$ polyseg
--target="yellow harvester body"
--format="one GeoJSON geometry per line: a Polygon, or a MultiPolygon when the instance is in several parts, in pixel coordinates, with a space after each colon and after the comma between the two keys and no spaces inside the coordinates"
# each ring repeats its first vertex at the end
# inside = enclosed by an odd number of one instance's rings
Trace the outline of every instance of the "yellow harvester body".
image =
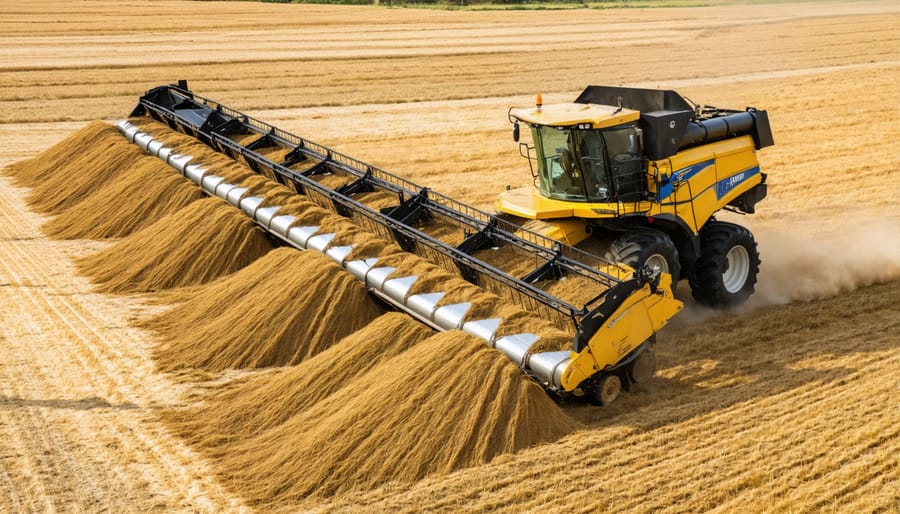
{"type": "Polygon", "coordinates": [[[755,241],[745,228],[715,221],[715,214],[723,209],[753,214],[756,204],[766,196],[765,173],[761,173],[756,150],[773,144],[766,112],[750,108],[744,111],[695,108],[674,92],[598,86],[590,86],[574,103],[545,105],[509,110],[517,141],[520,121],[530,127],[533,145],[522,144],[531,162],[534,185],[502,192],[494,204],[498,211],[526,220],[529,229],[573,246],[591,238],[611,242],[610,256],[635,268],[645,265],[656,266],[678,279],[688,278],[698,301],[714,306],[739,304],[752,293],[759,262],[755,241]]]}
{"type": "MultiPolygon", "coordinates": [[[[623,303],[610,314],[596,321],[602,324],[584,347],[572,352],[569,363],[562,372],[560,384],[564,391],[571,391],[582,386],[589,378],[602,376],[603,372],[622,367],[623,361],[632,355],[639,357],[637,353],[663,326],[682,309],[683,304],[673,297],[671,289],[671,277],[667,274],[660,274],[658,284],[646,283],[626,296],[623,303]]],[[[589,323],[594,320],[586,319],[581,323],[589,323]]]]}

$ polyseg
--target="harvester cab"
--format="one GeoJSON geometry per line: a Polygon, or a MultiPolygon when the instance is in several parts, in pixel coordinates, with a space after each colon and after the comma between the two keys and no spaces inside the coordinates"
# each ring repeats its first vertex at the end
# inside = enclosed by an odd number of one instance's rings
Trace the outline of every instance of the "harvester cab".
{"type": "Polygon", "coordinates": [[[619,87],[590,86],[572,103],[545,105],[539,100],[534,107],[509,110],[509,117],[514,126],[514,138],[518,140],[521,122],[530,128],[532,146],[523,143],[531,168],[535,186],[505,191],[494,204],[499,211],[526,220],[540,220],[529,225],[546,236],[572,245],[601,243],[610,259],[638,268],[649,265],[671,275],[674,281],[688,277],[696,301],[715,307],[739,305],[753,293],[760,260],[752,234],[741,226],[715,220],[715,214],[723,209],[750,215],[767,193],[766,175],[761,173],[755,151],[774,144],[766,111],[749,108],[743,111],[695,107],[676,92],[619,87]]]}
{"type": "Polygon", "coordinates": [[[537,186],[543,197],[554,199],[606,203],[628,198],[639,199],[643,180],[640,138],[642,134],[636,123],[639,113],[631,110],[594,105],[556,104],[530,111],[509,111],[516,124],[520,120],[529,123],[534,144],[528,152],[537,186]]]}

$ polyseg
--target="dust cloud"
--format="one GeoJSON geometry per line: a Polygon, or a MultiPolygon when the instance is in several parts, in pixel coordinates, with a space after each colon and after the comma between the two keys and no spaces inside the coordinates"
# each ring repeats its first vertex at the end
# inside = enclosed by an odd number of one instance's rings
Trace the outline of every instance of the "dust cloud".
{"type": "Polygon", "coordinates": [[[753,227],[762,261],[754,293],[745,304],[732,309],[718,310],[698,304],[692,298],[687,280],[680,281],[676,294],[686,307],[671,323],[677,326],[697,324],[727,313],[744,314],[764,307],[825,299],[872,285],[900,279],[900,228],[886,221],[868,220],[846,220],[840,224],[857,229],[834,230],[832,226],[830,234],[814,235],[764,227],[753,227]]]}
{"type": "Polygon", "coordinates": [[[757,230],[758,245],[762,263],[755,294],[744,307],[751,309],[769,305],[781,305],[797,301],[808,301],[826,298],[874,284],[900,279],[900,228],[885,221],[875,222],[868,221],[849,225],[857,228],[841,234],[818,238],[800,234],[769,230],[757,230]]]}

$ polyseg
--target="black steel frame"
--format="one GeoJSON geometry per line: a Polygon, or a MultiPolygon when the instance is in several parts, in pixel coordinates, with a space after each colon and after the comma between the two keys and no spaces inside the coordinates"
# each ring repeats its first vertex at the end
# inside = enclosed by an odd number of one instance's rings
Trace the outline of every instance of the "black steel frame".
{"type": "Polygon", "coordinates": [[[190,91],[184,81],[176,84],[157,87],[142,95],[131,116],[148,115],[176,130],[193,136],[212,148],[236,160],[241,157],[253,171],[285,185],[386,239],[396,241],[405,249],[421,254],[446,269],[458,269],[464,278],[494,293],[507,297],[512,293],[515,301],[527,309],[539,308],[553,315],[553,320],[567,326],[573,319],[578,330],[581,318],[589,312],[589,306],[604,298],[602,294],[579,308],[532,285],[538,277],[577,275],[598,283],[607,290],[623,281],[597,268],[616,265],[600,257],[582,251],[536,233],[302,137],[292,134],[190,91]],[[523,278],[514,277],[470,255],[476,245],[453,247],[411,226],[423,216],[435,216],[455,222],[474,237],[488,237],[499,244],[512,244],[543,262],[523,278]],[[403,215],[376,211],[350,197],[356,191],[384,190],[398,195],[400,205],[394,210],[403,215]],[[329,172],[339,170],[357,178],[351,184],[338,190],[331,189],[310,178],[313,174],[329,172]],[[275,162],[256,152],[257,148],[279,146],[290,150],[283,162],[275,162]],[[235,142],[228,136],[236,133],[256,133],[261,137],[246,145],[235,142]],[[300,173],[287,166],[310,159],[318,162],[300,173]]]}

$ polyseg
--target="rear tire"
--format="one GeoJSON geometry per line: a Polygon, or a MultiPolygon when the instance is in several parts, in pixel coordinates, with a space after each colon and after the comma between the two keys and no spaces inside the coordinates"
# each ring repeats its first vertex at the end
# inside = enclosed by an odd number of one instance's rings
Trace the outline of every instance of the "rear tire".
{"type": "Polygon", "coordinates": [[[651,268],[658,267],[662,272],[672,274],[673,289],[680,276],[680,265],[678,252],[670,237],[664,232],[655,229],[645,228],[639,228],[624,233],[611,244],[609,257],[613,260],[624,263],[636,269],[646,265],[651,268]]]}
{"type": "Polygon", "coordinates": [[[628,375],[631,381],[635,383],[644,383],[649,381],[655,373],[656,369],[656,362],[655,351],[651,346],[640,353],[628,366],[628,375]]]}
{"type": "Polygon", "coordinates": [[[752,234],[746,228],[732,223],[711,221],[700,232],[701,254],[695,265],[695,270],[690,279],[693,297],[700,303],[715,308],[733,307],[742,304],[754,293],[760,262],[757,246],[752,234]]]}

